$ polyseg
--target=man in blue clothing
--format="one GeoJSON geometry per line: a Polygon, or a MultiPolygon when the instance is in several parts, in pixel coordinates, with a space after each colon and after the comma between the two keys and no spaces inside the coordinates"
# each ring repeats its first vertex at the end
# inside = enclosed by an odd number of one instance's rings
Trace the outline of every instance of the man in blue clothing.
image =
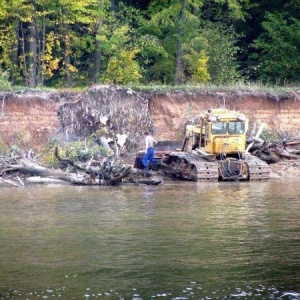
{"type": "Polygon", "coordinates": [[[157,144],[157,141],[147,132],[144,133],[145,139],[145,153],[142,160],[142,163],[146,171],[146,174],[149,174],[149,168],[148,161],[150,161],[152,163],[154,163],[154,150],[153,148],[154,144],[157,144]]]}

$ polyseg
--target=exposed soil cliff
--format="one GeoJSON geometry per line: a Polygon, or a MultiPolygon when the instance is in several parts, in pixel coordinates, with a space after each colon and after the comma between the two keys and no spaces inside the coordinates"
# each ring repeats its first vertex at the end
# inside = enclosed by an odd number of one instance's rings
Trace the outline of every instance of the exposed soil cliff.
{"type": "Polygon", "coordinates": [[[200,112],[209,108],[217,108],[225,106],[230,109],[239,111],[247,115],[250,120],[250,126],[264,122],[270,130],[287,131],[293,135],[297,134],[300,127],[300,98],[297,98],[297,94],[289,94],[278,97],[263,93],[243,92],[238,92],[224,93],[226,92],[210,93],[206,92],[200,93],[191,93],[181,91],[170,93],[148,94],[150,114],[154,124],[155,134],[160,140],[171,139],[177,140],[182,132],[186,121],[200,112]]]}
{"type": "Polygon", "coordinates": [[[16,144],[25,147],[39,148],[46,144],[54,133],[60,128],[60,123],[57,114],[60,107],[66,102],[71,102],[78,94],[70,93],[48,92],[34,92],[26,91],[22,93],[4,93],[0,94],[0,142],[3,142],[8,145],[12,145],[16,144]]]}
{"type": "MultiPolygon", "coordinates": [[[[152,121],[155,137],[159,140],[176,140],[181,139],[185,122],[198,113],[209,108],[221,107],[225,104],[227,108],[238,110],[250,117],[250,124],[265,122],[269,128],[289,132],[294,135],[298,135],[298,130],[300,126],[300,93],[295,92],[279,97],[264,93],[242,92],[198,92],[179,91],[175,92],[143,92],[138,95],[148,101],[148,112],[152,121]]],[[[27,92],[23,93],[6,93],[0,94],[0,141],[11,145],[16,144],[27,145],[36,148],[44,146],[61,126],[57,113],[61,107],[67,103],[79,101],[83,98],[83,93],[37,92],[27,92]]],[[[144,129],[137,124],[136,128],[140,128],[142,134],[144,129]]],[[[147,109],[147,105],[141,105],[142,110],[147,109]]],[[[121,109],[126,112],[126,106],[121,109]]],[[[140,115],[146,115],[143,110],[140,115]]],[[[125,92],[120,89],[121,93],[125,92]]]]}

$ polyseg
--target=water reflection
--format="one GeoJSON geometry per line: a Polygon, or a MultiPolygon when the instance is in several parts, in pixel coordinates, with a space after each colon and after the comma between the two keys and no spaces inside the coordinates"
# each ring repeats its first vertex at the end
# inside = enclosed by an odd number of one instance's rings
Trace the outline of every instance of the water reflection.
{"type": "Polygon", "coordinates": [[[116,187],[112,189],[103,187],[89,187],[33,186],[20,189],[2,188],[0,199],[0,299],[95,299],[210,299],[300,299],[299,265],[300,261],[298,253],[300,248],[298,212],[300,207],[298,197],[300,189],[298,180],[288,182],[277,181],[250,183],[196,183],[168,182],[161,186],[116,187]]]}

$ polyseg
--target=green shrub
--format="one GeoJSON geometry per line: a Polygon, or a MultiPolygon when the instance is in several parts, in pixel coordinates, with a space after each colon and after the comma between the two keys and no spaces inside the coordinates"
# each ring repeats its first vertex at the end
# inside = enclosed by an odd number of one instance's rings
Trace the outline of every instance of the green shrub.
{"type": "Polygon", "coordinates": [[[271,129],[273,130],[268,129],[264,129],[260,136],[260,138],[264,140],[265,141],[274,141],[286,139],[289,139],[290,136],[288,132],[287,131],[283,131],[278,129],[271,129]]]}
{"type": "Polygon", "coordinates": [[[11,84],[9,80],[9,73],[5,71],[4,72],[0,72],[0,91],[10,91],[11,89],[11,84]]]}
{"type": "Polygon", "coordinates": [[[107,150],[101,146],[97,144],[91,139],[87,139],[85,140],[81,140],[70,142],[65,143],[53,142],[46,147],[42,150],[42,158],[41,160],[43,164],[48,167],[57,168],[59,167],[59,162],[55,155],[55,149],[57,146],[59,153],[60,157],[69,159],[75,163],[78,162],[86,162],[93,157],[94,159],[98,159],[102,157],[107,154],[107,150]]]}
{"type": "Polygon", "coordinates": [[[11,150],[11,149],[0,137],[0,155],[3,156],[9,155],[9,154],[11,150]]]}

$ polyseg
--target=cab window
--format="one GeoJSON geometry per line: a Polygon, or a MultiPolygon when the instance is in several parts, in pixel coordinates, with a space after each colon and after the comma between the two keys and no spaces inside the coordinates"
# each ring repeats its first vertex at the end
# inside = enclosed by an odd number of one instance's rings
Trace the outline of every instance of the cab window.
{"type": "Polygon", "coordinates": [[[212,134],[226,134],[227,132],[227,123],[225,122],[212,122],[212,134]]]}
{"type": "Polygon", "coordinates": [[[205,127],[205,138],[208,139],[209,137],[209,124],[206,124],[205,127]]]}
{"type": "Polygon", "coordinates": [[[245,122],[237,121],[232,121],[230,122],[229,122],[228,126],[228,130],[229,134],[240,134],[245,133],[245,122]]]}

